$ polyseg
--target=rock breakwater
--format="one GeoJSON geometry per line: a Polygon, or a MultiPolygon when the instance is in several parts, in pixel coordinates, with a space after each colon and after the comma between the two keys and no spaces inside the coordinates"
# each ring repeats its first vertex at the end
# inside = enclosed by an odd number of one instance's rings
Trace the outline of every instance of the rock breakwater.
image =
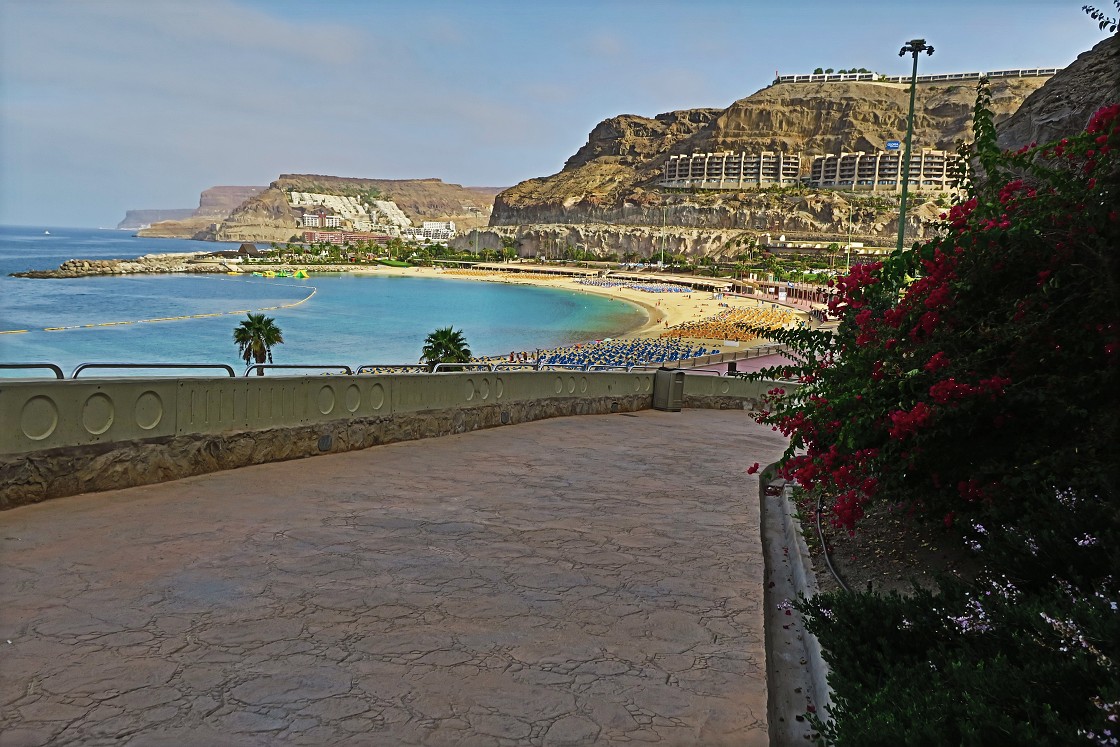
{"type": "Polygon", "coordinates": [[[35,270],[10,274],[14,277],[55,279],[111,275],[185,273],[223,273],[234,269],[219,261],[200,261],[184,255],[168,255],[164,256],[147,256],[129,260],[121,259],[71,259],[64,262],[55,270],[35,270]]]}

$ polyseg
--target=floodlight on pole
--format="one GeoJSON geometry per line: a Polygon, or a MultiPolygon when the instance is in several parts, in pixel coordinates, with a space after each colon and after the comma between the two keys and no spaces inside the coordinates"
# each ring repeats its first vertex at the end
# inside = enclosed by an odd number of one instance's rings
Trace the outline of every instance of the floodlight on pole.
{"type": "Polygon", "coordinates": [[[913,58],[913,63],[906,139],[901,172],[902,178],[902,186],[897,244],[897,250],[901,251],[903,247],[909,182],[916,86],[918,57],[923,50],[928,55],[932,55],[934,51],[933,47],[926,44],[925,39],[913,39],[902,47],[899,53],[900,57],[911,54],[913,58]]]}

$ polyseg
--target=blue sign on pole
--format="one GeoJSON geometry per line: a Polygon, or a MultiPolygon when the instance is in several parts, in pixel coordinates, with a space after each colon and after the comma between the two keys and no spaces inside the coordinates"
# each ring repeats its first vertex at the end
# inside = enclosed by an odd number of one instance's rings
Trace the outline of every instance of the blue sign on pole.
{"type": "Polygon", "coordinates": [[[900,150],[901,143],[897,140],[887,140],[885,146],[886,144],[886,150],[891,151],[895,151],[900,150]]]}

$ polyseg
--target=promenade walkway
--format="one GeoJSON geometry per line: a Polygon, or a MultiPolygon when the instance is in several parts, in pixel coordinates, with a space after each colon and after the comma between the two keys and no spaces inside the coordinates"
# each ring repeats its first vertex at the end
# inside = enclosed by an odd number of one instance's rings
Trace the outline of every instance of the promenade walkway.
{"type": "Polygon", "coordinates": [[[564,418],[201,476],[163,484],[62,499],[0,513],[0,745],[571,745],[656,743],[660,745],[765,745],[767,740],[763,612],[763,560],[759,537],[757,477],[744,474],[749,464],[776,460],[784,439],[739,411],[687,410],[564,418]]]}

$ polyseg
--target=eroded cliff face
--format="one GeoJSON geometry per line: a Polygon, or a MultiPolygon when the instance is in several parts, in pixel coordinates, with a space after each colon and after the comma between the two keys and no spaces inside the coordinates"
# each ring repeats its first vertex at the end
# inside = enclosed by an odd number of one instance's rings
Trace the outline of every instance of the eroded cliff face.
{"type": "Polygon", "coordinates": [[[249,198],[264,191],[268,187],[260,186],[216,186],[203,191],[200,197],[200,204],[195,214],[199,215],[226,216],[249,198]]]}
{"type": "MultiPolygon", "coordinates": [[[[705,109],[671,112],[651,119],[626,114],[603,121],[590,133],[588,141],[556,175],[527,180],[497,195],[490,227],[496,232],[519,238],[529,254],[535,253],[541,228],[547,226],[556,236],[542,239],[545,245],[575,231],[572,243],[612,253],[632,244],[648,252],[664,237],[691,256],[722,255],[727,232],[846,241],[848,204],[877,204],[871,216],[854,207],[853,240],[882,245],[893,245],[897,232],[897,197],[887,193],[871,200],[830,191],[792,195],[753,191],[731,192],[667,192],[657,187],[663,163],[670,155],[725,151],[801,153],[804,159],[822,153],[883,150],[886,140],[904,139],[910,87],[888,83],[848,82],[774,85],[721,110],[705,109]]],[[[958,141],[970,139],[975,86],[969,83],[918,87],[913,148],[955,150],[958,141]]],[[[997,123],[1006,119],[1045,78],[1002,79],[992,86],[992,109],[997,123]]],[[[932,198],[908,211],[908,239],[928,236],[930,222],[945,210],[946,202],[932,198]]]]}
{"type": "Polygon", "coordinates": [[[353,195],[378,193],[380,199],[392,201],[415,223],[430,221],[455,221],[458,227],[467,229],[487,225],[491,214],[493,198],[499,188],[469,187],[445,183],[437,179],[403,180],[368,179],[299,174],[283,174],[265,190],[245,201],[216,226],[199,233],[194,237],[209,240],[239,242],[284,242],[299,234],[298,215],[289,207],[287,195],[292,190],[325,194],[353,195]]]}
{"type": "Polygon", "coordinates": [[[299,233],[297,217],[288,204],[287,194],[274,183],[269,188],[245,201],[219,223],[197,234],[194,238],[230,242],[287,242],[299,233]]]}
{"type": "MultiPolygon", "coordinates": [[[[731,150],[778,150],[808,156],[845,151],[883,151],[887,140],[905,138],[909,96],[909,85],[873,82],[783,84],[772,86],[733,104],[713,121],[713,125],[687,144],[687,152],[731,150]]],[[[976,93],[974,84],[919,84],[916,97],[913,147],[952,150],[960,140],[971,140],[972,111],[976,93]]],[[[997,123],[1011,115],[1028,95],[1043,85],[1045,78],[1000,79],[992,84],[992,110],[997,123]]]]}
{"type": "MultiPolygon", "coordinates": [[[[495,226],[454,239],[450,244],[459,249],[500,249],[503,237],[515,239],[521,257],[558,257],[569,246],[605,255],[635,253],[639,258],[655,257],[664,249],[665,253],[730,260],[744,250],[736,242],[765,237],[845,244],[849,239],[870,246],[893,246],[898,232],[897,202],[871,195],[820,191],[801,194],[740,193],[692,195],[678,192],[664,196],[664,211],[674,222],[660,225],[661,209],[633,210],[627,222],[602,218],[593,211],[561,223],[547,221],[509,226],[495,226]]],[[[944,200],[917,202],[908,209],[906,240],[913,241],[933,236],[934,223],[947,206],[944,200]]]]}
{"type": "Polygon", "coordinates": [[[1106,104],[1120,102],[1120,35],[1112,35],[1081,55],[1070,65],[1051,78],[1047,83],[1029,96],[1012,116],[997,126],[999,147],[1009,150],[1016,150],[1031,143],[1045,143],[1084,131],[1093,113],[1106,104]]]}
{"type": "MultiPolygon", "coordinates": [[[[174,217],[168,216],[155,221],[147,221],[151,226],[139,230],[137,235],[145,237],[166,238],[191,238],[211,225],[223,219],[248,199],[264,191],[268,187],[258,186],[216,186],[204,190],[201,194],[198,208],[188,211],[174,211],[183,214],[174,217]]],[[[128,211],[130,215],[136,211],[128,211]]]]}
{"type": "Polygon", "coordinates": [[[699,109],[666,113],[654,118],[624,115],[605,120],[592,131],[586,144],[566,162],[562,171],[552,176],[531,179],[504,191],[495,198],[491,225],[549,223],[616,218],[623,212],[659,203],[656,194],[649,198],[635,186],[657,178],[663,157],[669,149],[696,136],[721,112],[716,109],[699,109]]]}
{"type": "Polygon", "coordinates": [[[117,224],[116,229],[136,229],[163,221],[176,221],[191,218],[196,210],[188,208],[182,209],[139,209],[126,211],[126,216],[117,224]]]}

